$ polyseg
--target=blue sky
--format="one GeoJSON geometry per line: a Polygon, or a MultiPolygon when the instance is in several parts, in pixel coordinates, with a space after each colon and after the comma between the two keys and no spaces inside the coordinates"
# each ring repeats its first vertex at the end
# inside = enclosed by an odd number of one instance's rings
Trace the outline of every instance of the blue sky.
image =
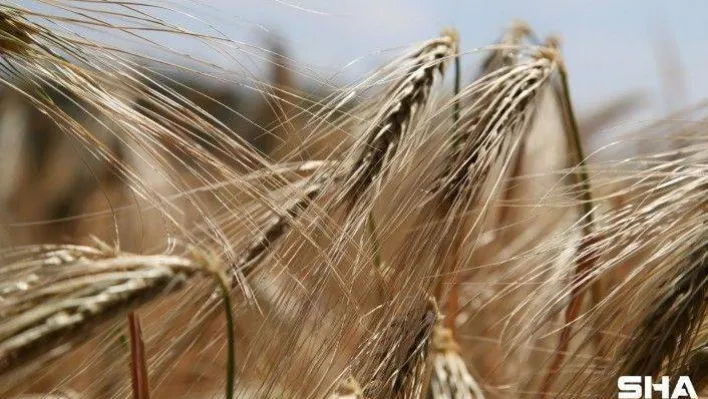
{"type": "MultiPolygon", "coordinates": [[[[384,50],[399,48],[437,35],[444,27],[454,26],[460,31],[463,50],[471,50],[493,43],[513,19],[523,19],[530,23],[541,37],[551,33],[560,34],[565,59],[569,69],[573,97],[580,110],[591,108],[614,96],[640,91],[645,95],[647,105],[660,114],[708,96],[708,79],[704,71],[708,70],[708,1],[612,0],[500,0],[494,1],[468,0],[147,0],[145,2],[182,10],[201,17],[235,40],[262,46],[274,39],[281,41],[300,67],[310,66],[323,79],[335,77],[341,83],[351,80],[380,65],[395,54],[384,50]],[[662,85],[663,77],[670,76],[670,85],[662,85]],[[675,89],[666,97],[664,87],[675,89]],[[668,74],[661,74],[661,68],[671,70],[668,74]]],[[[193,42],[177,43],[171,44],[197,56],[214,57],[205,47],[193,42]]],[[[465,57],[466,76],[472,76],[473,64],[482,57],[478,52],[465,57]]],[[[244,69],[258,75],[259,65],[249,63],[244,69]]],[[[195,22],[186,17],[180,22],[189,25],[195,22]]],[[[15,0],[27,5],[33,0],[15,0]]]]}
{"type": "MultiPolygon", "coordinates": [[[[502,0],[498,1],[430,0],[215,0],[208,3],[225,11],[221,16],[239,18],[242,23],[229,25],[231,33],[253,40],[264,33],[252,24],[260,24],[283,37],[295,58],[324,72],[334,74],[357,57],[368,57],[343,72],[344,76],[356,76],[382,62],[387,56],[375,52],[431,37],[447,26],[456,26],[461,33],[463,50],[469,50],[492,43],[512,19],[523,19],[530,23],[541,37],[551,33],[560,34],[576,103],[582,108],[591,107],[612,96],[639,90],[645,93],[649,105],[660,110],[672,109],[708,96],[708,79],[704,71],[708,70],[708,1],[610,0],[538,0],[532,1],[502,0]],[[673,74],[671,105],[663,99],[661,68],[680,71],[673,74]]],[[[470,66],[479,56],[467,56],[470,66]]]]}

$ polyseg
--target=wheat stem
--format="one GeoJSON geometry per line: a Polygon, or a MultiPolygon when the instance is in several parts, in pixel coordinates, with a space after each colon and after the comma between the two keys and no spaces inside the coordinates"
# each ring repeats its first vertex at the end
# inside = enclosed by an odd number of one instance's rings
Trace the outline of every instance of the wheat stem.
{"type": "Polygon", "coordinates": [[[145,351],[139,317],[135,312],[128,313],[128,320],[130,340],[131,356],[131,368],[133,395],[134,399],[150,399],[150,392],[145,351]]]}
{"type": "Polygon", "coordinates": [[[592,233],[594,224],[593,206],[593,202],[589,176],[577,120],[571,100],[567,72],[565,68],[561,67],[559,71],[561,82],[564,109],[567,114],[570,133],[569,137],[574,153],[575,160],[577,164],[577,181],[581,186],[583,215],[580,220],[587,219],[587,221],[583,226],[584,236],[588,236],[592,233]]]}
{"type": "MultiPolygon", "coordinates": [[[[560,97],[566,119],[569,140],[573,151],[573,155],[577,170],[576,175],[576,182],[581,188],[582,214],[580,218],[582,233],[582,240],[577,252],[584,253],[591,245],[591,236],[594,229],[593,201],[588,171],[577,120],[572,104],[566,68],[562,65],[559,69],[560,81],[560,97]]],[[[572,327],[580,312],[584,296],[585,283],[580,283],[575,285],[570,294],[571,299],[565,314],[565,325],[561,331],[555,355],[538,396],[544,399],[553,383],[567,352],[569,342],[572,337],[572,327]]],[[[572,281],[585,281],[587,276],[595,267],[596,256],[592,254],[579,256],[577,262],[572,281]]],[[[592,283],[592,298],[595,305],[601,301],[603,295],[600,281],[598,280],[592,283]]]]}
{"type": "MultiPolygon", "coordinates": [[[[456,274],[452,276],[451,290],[447,304],[447,311],[448,315],[445,321],[446,324],[454,336],[455,332],[455,318],[459,310],[459,280],[456,274]]],[[[459,127],[460,113],[460,100],[459,96],[461,87],[461,63],[459,53],[455,58],[455,69],[454,96],[455,100],[453,108],[453,133],[456,134],[459,127]]],[[[455,248],[454,251],[455,251],[453,260],[455,264],[459,261],[459,248],[455,248]]],[[[438,284],[441,285],[435,289],[442,293],[442,288],[443,280],[441,279],[438,284]]],[[[439,302],[442,298],[438,298],[439,302]]],[[[458,47],[459,45],[459,38],[458,40],[458,47]]]]}
{"type": "Polygon", "coordinates": [[[228,348],[227,357],[226,380],[226,399],[233,399],[235,387],[235,374],[236,366],[235,343],[235,325],[232,312],[232,306],[227,282],[225,278],[219,274],[216,278],[220,288],[223,303],[227,332],[227,344],[228,348]]]}

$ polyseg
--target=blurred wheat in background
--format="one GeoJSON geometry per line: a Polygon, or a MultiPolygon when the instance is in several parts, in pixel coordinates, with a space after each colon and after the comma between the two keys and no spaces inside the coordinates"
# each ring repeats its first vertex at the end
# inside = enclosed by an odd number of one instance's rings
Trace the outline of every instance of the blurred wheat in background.
{"type": "Polygon", "coordinates": [[[472,50],[461,45],[466,39],[451,29],[406,49],[391,50],[388,62],[360,79],[342,84],[316,78],[289,56],[281,41],[256,46],[230,38],[209,21],[167,2],[37,0],[0,6],[0,398],[442,398],[616,397],[619,375],[690,377],[698,394],[708,395],[708,252],[708,150],[704,101],[589,150],[587,141],[638,106],[635,95],[609,100],[592,114],[577,114],[560,39],[539,37],[527,23],[512,21],[496,43],[472,50]],[[233,68],[179,48],[185,40],[232,62],[233,68]],[[479,66],[473,72],[460,60],[473,58],[479,66]],[[251,73],[264,65],[268,73],[251,73]]]}

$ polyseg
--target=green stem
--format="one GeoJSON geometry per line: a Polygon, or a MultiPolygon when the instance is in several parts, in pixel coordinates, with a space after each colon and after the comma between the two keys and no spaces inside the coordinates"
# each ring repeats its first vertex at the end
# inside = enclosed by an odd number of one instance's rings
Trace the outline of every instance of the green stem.
{"type": "MultiPolygon", "coordinates": [[[[453,121],[454,123],[453,128],[456,130],[460,117],[460,102],[458,97],[461,89],[461,63],[459,54],[457,54],[455,58],[455,74],[454,91],[455,101],[453,111],[453,121]]],[[[459,48],[459,42],[458,45],[459,48]]]]}
{"type": "Polygon", "coordinates": [[[235,352],[234,321],[232,311],[231,301],[227,284],[224,278],[218,276],[217,278],[221,289],[227,327],[227,333],[228,355],[227,362],[226,385],[226,399],[233,399],[235,384],[235,373],[236,365],[235,352]]]}
{"type": "Polygon", "coordinates": [[[564,68],[560,68],[560,72],[563,94],[566,100],[561,102],[565,105],[565,110],[568,116],[569,122],[571,145],[574,147],[576,160],[578,167],[578,171],[576,175],[576,181],[581,185],[582,193],[583,219],[587,218],[587,223],[583,225],[583,232],[586,237],[592,232],[592,228],[594,224],[593,208],[589,177],[577,121],[571,101],[568,79],[567,74],[564,68]]]}
{"type": "Polygon", "coordinates": [[[453,144],[454,148],[459,148],[464,140],[462,135],[458,134],[458,130],[461,110],[459,95],[461,88],[461,63],[459,53],[459,41],[458,44],[458,52],[455,56],[455,73],[453,93],[454,97],[453,112],[453,124],[452,128],[453,136],[453,144]]]}
{"type": "MultiPolygon", "coordinates": [[[[580,220],[587,219],[586,223],[582,225],[583,238],[581,242],[579,252],[583,253],[584,247],[590,245],[589,238],[593,230],[594,219],[592,211],[592,198],[588,173],[577,122],[572,106],[566,70],[561,66],[560,74],[563,93],[561,101],[568,117],[571,144],[574,148],[578,171],[576,175],[576,182],[580,184],[582,188],[583,215],[580,220]]],[[[583,295],[583,288],[585,283],[573,288],[571,294],[571,299],[565,314],[565,325],[561,331],[556,353],[539,392],[539,398],[542,399],[546,397],[564,360],[571,337],[573,323],[577,320],[582,303],[583,295]]],[[[579,259],[574,273],[576,277],[589,272],[594,266],[594,259],[583,254],[579,259]]],[[[600,279],[593,283],[591,289],[592,299],[596,304],[600,302],[602,294],[600,279]]]]}

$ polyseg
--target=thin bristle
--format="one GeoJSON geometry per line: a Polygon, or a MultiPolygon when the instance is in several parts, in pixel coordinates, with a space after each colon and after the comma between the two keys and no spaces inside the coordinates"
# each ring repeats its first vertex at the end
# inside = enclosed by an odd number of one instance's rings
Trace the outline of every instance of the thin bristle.
{"type": "Polygon", "coordinates": [[[20,14],[11,8],[4,7],[0,9],[0,53],[7,55],[18,55],[27,56],[31,50],[31,45],[34,41],[33,36],[38,33],[36,28],[23,20],[20,14]]]}

